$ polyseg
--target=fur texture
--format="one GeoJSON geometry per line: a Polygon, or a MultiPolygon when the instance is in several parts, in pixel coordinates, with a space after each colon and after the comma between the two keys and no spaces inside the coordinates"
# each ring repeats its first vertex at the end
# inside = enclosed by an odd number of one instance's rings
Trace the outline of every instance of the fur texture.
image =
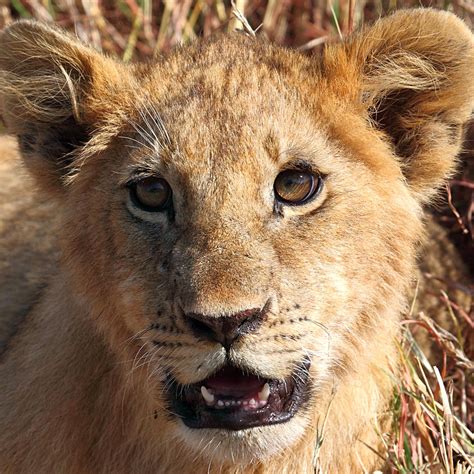
{"type": "Polygon", "coordinates": [[[454,15],[429,10],[401,11],[312,58],[237,34],[199,41],[143,66],[127,66],[105,57],[58,30],[33,22],[17,22],[0,35],[0,73],[1,112],[9,131],[17,137],[24,165],[34,179],[38,190],[23,173],[13,140],[2,138],[1,173],[9,187],[2,189],[1,269],[4,354],[1,369],[0,463],[3,472],[167,472],[202,472],[257,473],[312,472],[316,463],[324,472],[350,473],[383,468],[381,435],[390,425],[388,406],[396,377],[398,324],[414,284],[417,250],[424,237],[422,208],[454,169],[463,129],[473,107],[474,36],[454,15]],[[180,310],[216,316],[262,306],[270,302],[269,317],[256,333],[245,335],[229,353],[233,362],[271,378],[286,378],[304,357],[311,357],[311,401],[287,423],[243,431],[191,430],[165,408],[164,375],[167,370],[183,385],[202,380],[222,365],[226,354],[221,345],[197,340],[184,323],[180,310]],[[275,206],[273,183],[280,170],[303,163],[326,178],[322,194],[304,206],[275,206]],[[172,186],[176,216],[141,211],[131,203],[126,185],[134,176],[163,176],[172,186]]]}

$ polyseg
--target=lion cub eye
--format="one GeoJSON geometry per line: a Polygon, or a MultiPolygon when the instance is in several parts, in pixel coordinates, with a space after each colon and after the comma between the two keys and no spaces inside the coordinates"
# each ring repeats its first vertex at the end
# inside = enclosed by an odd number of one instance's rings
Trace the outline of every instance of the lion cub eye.
{"type": "Polygon", "coordinates": [[[322,182],[322,178],[309,172],[298,170],[285,170],[278,175],[274,183],[274,191],[276,196],[279,201],[285,204],[296,205],[302,205],[318,193],[321,188],[322,182]]]}
{"type": "Polygon", "coordinates": [[[130,185],[130,193],[133,203],[137,206],[146,211],[153,212],[157,212],[164,211],[170,203],[172,194],[171,186],[162,178],[152,177],[148,177],[130,185]]]}

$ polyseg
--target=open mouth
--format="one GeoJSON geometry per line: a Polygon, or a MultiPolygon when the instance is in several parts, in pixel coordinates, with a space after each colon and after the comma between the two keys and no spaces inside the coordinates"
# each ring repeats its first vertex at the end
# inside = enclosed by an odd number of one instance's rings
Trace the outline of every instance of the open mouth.
{"type": "Polygon", "coordinates": [[[178,415],[189,428],[212,428],[234,430],[238,430],[267,425],[282,423],[292,418],[295,414],[308,399],[310,389],[309,376],[310,360],[304,360],[290,377],[281,380],[264,378],[251,374],[233,366],[228,365],[206,379],[191,385],[180,385],[170,377],[168,393],[172,411],[178,415]]]}

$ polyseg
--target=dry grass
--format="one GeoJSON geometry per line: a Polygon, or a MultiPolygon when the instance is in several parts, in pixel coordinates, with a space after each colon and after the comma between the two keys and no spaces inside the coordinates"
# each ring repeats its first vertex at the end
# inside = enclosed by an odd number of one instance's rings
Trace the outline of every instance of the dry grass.
{"type": "MultiPolygon", "coordinates": [[[[74,30],[81,39],[104,51],[121,56],[124,60],[139,59],[167,50],[176,45],[190,41],[199,36],[207,36],[218,30],[234,29],[240,22],[232,14],[231,2],[220,0],[120,0],[116,1],[104,0],[16,0],[8,1],[0,0],[0,27],[17,17],[32,17],[45,21],[54,22],[67,29],[74,30]]],[[[423,5],[450,9],[472,25],[474,21],[474,3],[470,0],[268,0],[235,0],[236,8],[244,13],[252,27],[279,44],[310,49],[330,39],[346,35],[363,22],[371,22],[397,8],[423,5]]]]}
{"type": "Polygon", "coordinates": [[[474,438],[472,420],[473,387],[472,380],[474,365],[467,353],[472,347],[466,337],[469,333],[461,330],[464,326],[452,310],[451,315],[456,322],[456,334],[449,333],[438,326],[428,317],[422,313],[404,321],[404,340],[400,347],[402,363],[401,380],[398,384],[393,402],[393,410],[395,415],[393,435],[386,441],[389,451],[389,461],[393,471],[405,473],[420,472],[441,473],[474,472],[473,454],[474,450],[474,438]],[[430,363],[412,336],[413,327],[427,331],[435,341],[443,361],[439,368],[430,363]]]}
{"type": "MultiPolygon", "coordinates": [[[[231,2],[220,0],[120,0],[115,2],[107,0],[20,0],[0,1],[0,27],[19,17],[32,17],[57,24],[76,33],[82,40],[108,53],[122,57],[124,61],[139,60],[202,36],[207,36],[218,30],[242,28],[265,35],[274,42],[305,50],[315,50],[326,42],[345,36],[362,23],[369,23],[397,8],[417,6],[430,6],[452,10],[470,25],[474,25],[474,0],[279,0],[258,1],[235,0],[236,8],[246,15],[241,18],[233,16],[231,2]]],[[[395,417],[393,434],[385,440],[389,454],[388,462],[393,472],[411,473],[426,472],[474,472],[474,311],[467,313],[450,300],[449,295],[439,292],[439,296],[450,310],[456,329],[454,334],[444,331],[425,314],[408,314],[403,324],[405,337],[400,346],[402,361],[402,377],[394,394],[393,409],[395,417]],[[441,367],[432,367],[412,336],[414,331],[428,331],[443,356],[441,367]]],[[[438,217],[448,230],[466,262],[474,262],[473,230],[474,196],[474,127],[470,128],[463,158],[463,171],[451,183],[447,193],[449,205],[437,211],[438,217]]],[[[472,282],[455,282],[474,296],[472,282]]]]}

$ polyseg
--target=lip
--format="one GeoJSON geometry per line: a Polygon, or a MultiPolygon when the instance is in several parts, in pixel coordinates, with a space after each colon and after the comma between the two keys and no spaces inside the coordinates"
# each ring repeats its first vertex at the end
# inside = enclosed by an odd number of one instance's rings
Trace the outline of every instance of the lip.
{"type": "Polygon", "coordinates": [[[285,379],[274,379],[260,377],[247,368],[243,370],[231,365],[227,365],[211,376],[199,382],[189,385],[182,385],[169,375],[167,385],[167,396],[171,411],[179,417],[187,427],[195,429],[209,428],[230,430],[234,431],[282,423],[286,422],[296,414],[308,400],[311,386],[309,376],[310,360],[304,359],[290,376],[285,379]],[[202,387],[206,387],[205,393],[213,395],[206,401],[203,396],[202,387]],[[259,394],[264,400],[258,398],[259,394]]]}

